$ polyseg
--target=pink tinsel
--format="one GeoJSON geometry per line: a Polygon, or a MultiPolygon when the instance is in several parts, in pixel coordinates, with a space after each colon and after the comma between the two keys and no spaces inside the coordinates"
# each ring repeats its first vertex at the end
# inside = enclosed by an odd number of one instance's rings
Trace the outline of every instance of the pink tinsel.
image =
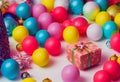
{"type": "Polygon", "coordinates": [[[11,54],[11,58],[15,59],[19,64],[21,69],[26,69],[31,68],[31,65],[30,65],[32,61],[31,57],[29,56],[24,52],[20,52],[16,54],[11,54]]]}

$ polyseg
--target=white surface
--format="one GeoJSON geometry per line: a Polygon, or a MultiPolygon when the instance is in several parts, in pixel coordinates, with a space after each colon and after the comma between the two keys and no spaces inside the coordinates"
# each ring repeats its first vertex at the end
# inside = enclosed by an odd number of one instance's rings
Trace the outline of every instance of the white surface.
{"type": "MultiPolygon", "coordinates": [[[[64,66],[71,64],[67,59],[66,56],[65,49],[67,48],[65,48],[67,44],[65,42],[61,42],[62,44],[62,52],[59,56],[53,57],[50,56],[50,61],[48,66],[43,68],[40,67],[34,64],[32,64],[32,69],[28,70],[25,71],[29,72],[32,77],[33,78],[38,82],[42,82],[42,80],[48,77],[49,78],[54,82],[63,82],[61,76],[61,72],[64,66]]],[[[103,66],[103,63],[108,60],[109,60],[109,57],[114,54],[116,53],[119,57],[119,53],[116,52],[111,49],[110,50],[107,46],[106,48],[105,42],[106,44],[106,40],[100,40],[102,41],[94,42],[94,43],[99,46],[102,50],[102,60],[99,65],[89,69],[82,71],[80,71],[80,81],[78,82],[93,82],[93,77],[96,71],[101,70],[103,66]]],[[[0,78],[0,82],[21,82],[21,79],[11,81],[7,79],[2,76],[0,78]]],[[[16,43],[11,37],[10,39],[10,46],[12,46],[12,48],[15,48],[15,43],[16,43]]],[[[116,81],[113,82],[120,82],[120,80],[116,81]]]]}

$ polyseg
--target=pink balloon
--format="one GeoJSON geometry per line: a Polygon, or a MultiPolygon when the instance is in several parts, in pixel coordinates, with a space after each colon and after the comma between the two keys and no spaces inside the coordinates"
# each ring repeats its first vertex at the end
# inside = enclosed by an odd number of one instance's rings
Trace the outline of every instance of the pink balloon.
{"type": "Polygon", "coordinates": [[[8,8],[8,12],[12,13],[12,14],[16,15],[16,7],[19,5],[15,3],[13,4],[11,4],[8,8]]]}
{"type": "Polygon", "coordinates": [[[37,20],[40,15],[41,14],[47,11],[46,7],[44,5],[40,4],[35,4],[32,9],[33,18],[34,16],[37,20]]]}
{"type": "Polygon", "coordinates": [[[81,82],[79,81],[80,77],[80,73],[77,67],[73,65],[68,65],[64,67],[62,71],[61,76],[64,82],[81,82]]]}
{"type": "Polygon", "coordinates": [[[42,13],[38,18],[38,21],[40,26],[42,29],[46,29],[47,31],[48,26],[53,22],[53,18],[52,18],[51,14],[50,14],[46,12],[42,13]]]}
{"type": "Polygon", "coordinates": [[[118,34],[115,34],[111,37],[110,42],[110,44],[111,48],[120,53],[120,33],[116,33],[118,34]]]}
{"type": "Polygon", "coordinates": [[[52,37],[54,37],[60,39],[60,38],[62,34],[62,28],[61,24],[57,22],[55,22],[51,23],[48,27],[48,31],[52,37]]]}

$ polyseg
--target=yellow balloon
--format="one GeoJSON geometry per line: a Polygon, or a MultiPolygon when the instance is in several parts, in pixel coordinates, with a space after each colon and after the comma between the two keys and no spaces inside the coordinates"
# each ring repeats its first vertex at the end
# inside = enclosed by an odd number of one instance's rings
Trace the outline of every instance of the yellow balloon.
{"type": "Polygon", "coordinates": [[[12,34],[13,38],[18,42],[22,42],[26,36],[27,37],[29,35],[29,31],[23,26],[18,26],[13,30],[12,34]]]}
{"type": "Polygon", "coordinates": [[[103,11],[99,13],[98,13],[95,20],[97,24],[98,24],[102,27],[106,22],[111,20],[111,17],[107,12],[103,11]]]}
{"type": "Polygon", "coordinates": [[[118,13],[115,17],[114,21],[117,25],[120,30],[120,13],[118,13]]]}
{"type": "Polygon", "coordinates": [[[47,9],[49,13],[54,7],[54,0],[41,0],[41,4],[43,4],[47,9]]]}
{"type": "Polygon", "coordinates": [[[64,40],[68,43],[74,43],[78,41],[80,36],[79,37],[79,33],[76,27],[72,26],[69,26],[65,28],[63,32],[63,36],[64,40]]]}
{"type": "Polygon", "coordinates": [[[23,82],[35,82],[37,81],[32,78],[26,78],[21,81],[23,82]]]}
{"type": "Polygon", "coordinates": [[[44,48],[39,48],[35,50],[32,55],[32,59],[35,64],[39,66],[43,66],[42,67],[47,65],[49,62],[49,55],[46,49],[44,48]]]}

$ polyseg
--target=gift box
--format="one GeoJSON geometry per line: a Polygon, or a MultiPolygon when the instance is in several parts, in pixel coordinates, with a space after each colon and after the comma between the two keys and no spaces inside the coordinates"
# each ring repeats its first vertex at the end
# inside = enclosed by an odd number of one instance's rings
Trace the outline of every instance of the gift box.
{"type": "Polygon", "coordinates": [[[69,61],[75,65],[81,70],[89,68],[97,64],[101,61],[101,49],[93,43],[91,41],[87,40],[82,40],[84,41],[80,41],[76,43],[67,45],[67,51],[66,49],[67,55],[67,57],[69,61]]]}

